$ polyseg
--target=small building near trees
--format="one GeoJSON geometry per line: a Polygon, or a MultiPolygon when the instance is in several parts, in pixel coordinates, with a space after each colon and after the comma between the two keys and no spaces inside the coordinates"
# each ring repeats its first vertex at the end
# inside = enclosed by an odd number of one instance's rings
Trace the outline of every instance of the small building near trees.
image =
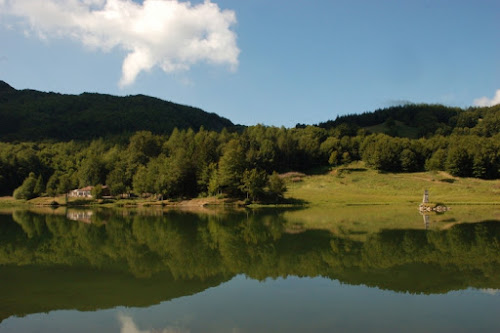
{"type": "MultiPolygon", "coordinates": [[[[68,194],[69,197],[78,198],[93,198],[92,191],[94,188],[94,186],[88,186],[78,189],[71,190],[68,194]]],[[[103,187],[102,185],[102,196],[110,196],[110,192],[108,186],[104,185],[103,187]]]]}

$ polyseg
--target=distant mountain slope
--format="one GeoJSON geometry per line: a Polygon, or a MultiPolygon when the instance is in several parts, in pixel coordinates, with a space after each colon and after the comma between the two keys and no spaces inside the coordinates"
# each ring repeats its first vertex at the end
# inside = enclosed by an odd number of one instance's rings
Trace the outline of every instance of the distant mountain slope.
{"type": "Polygon", "coordinates": [[[197,130],[203,125],[205,129],[219,131],[224,128],[234,126],[230,120],[219,116],[214,113],[208,113],[200,109],[161,100],[156,98],[140,95],[122,97],[93,93],[84,93],[80,95],[68,95],[50,92],[49,93],[32,90],[17,90],[0,80],[0,141],[31,141],[47,139],[64,140],[83,140],[93,138],[128,134],[141,130],[148,130],[157,134],[169,133],[176,127],[180,129],[190,128],[197,130]]]}
{"type": "Polygon", "coordinates": [[[375,133],[385,133],[394,136],[416,138],[438,134],[448,135],[458,130],[471,129],[474,133],[485,136],[491,136],[499,133],[500,125],[500,105],[489,107],[473,107],[465,109],[434,104],[409,104],[396,106],[364,113],[340,116],[335,119],[321,123],[317,126],[328,129],[333,128],[340,128],[349,135],[354,135],[358,129],[362,128],[375,133]]]}

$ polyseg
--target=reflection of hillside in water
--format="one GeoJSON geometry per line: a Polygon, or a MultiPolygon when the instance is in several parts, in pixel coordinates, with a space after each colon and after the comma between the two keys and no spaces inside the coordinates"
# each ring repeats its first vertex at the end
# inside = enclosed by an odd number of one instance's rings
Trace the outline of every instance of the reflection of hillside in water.
{"type": "MultiPolygon", "coordinates": [[[[291,223],[278,210],[265,213],[233,213],[207,215],[176,211],[162,211],[149,216],[133,211],[102,210],[93,212],[92,224],[70,221],[63,215],[45,215],[22,211],[15,212],[12,216],[0,215],[0,261],[2,265],[1,292],[9,300],[29,299],[30,294],[46,295],[49,307],[38,310],[65,308],[89,309],[124,304],[151,304],[174,297],[191,294],[241,274],[260,280],[293,275],[305,277],[326,277],[350,284],[360,284],[409,293],[440,293],[471,287],[486,289],[500,289],[500,223],[496,221],[457,224],[445,230],[386,229],[364,235],[363,241],[324,230],[304,228],[295,222],[291,223]],[[66,297],[68,290],[88,297],[66,297]],[[100,299],[95,290],[106,291],[100,299]],[[24,281],[22,292],[18,288],[20,281],[24,281]],[[171,291],[153,292],[172,287],[171,291]],[[144,291],[144,285],[150,286],[149,292],[144,291]]],[[[15,310],[19,313],[32,313],[31,309],[15,310]]]]}
{"type": "Polygon", "coordinates": [[[49,267],[41,266],[9,266],[0,267],[0,291],[2,295],[2,302],[0,302],[0,321],[13,315],[22,316],[33,313],[47,312],[60,309],[76,309],[82,311],[92,311],[120,306],[135,307],[147,307],[164,301],[195,294],[220,284],[228,279],[222,276],[214,276],[202,281],[196,278],[190,279],[176,279],[167,273],[159,273],[148,279],[134,277],[128,274],[106,270],[99,270],[88,267],[71,267],[58,265],[49,267]]]}

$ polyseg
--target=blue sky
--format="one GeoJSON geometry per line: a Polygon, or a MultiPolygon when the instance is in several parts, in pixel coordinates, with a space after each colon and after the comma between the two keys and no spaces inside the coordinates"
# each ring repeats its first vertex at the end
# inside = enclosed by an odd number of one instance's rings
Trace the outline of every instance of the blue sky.
{"type": "Polygon", "coordinates": [[[437,103],[462,107],[500,103],[500,1],[492,1],[381,1],[215,0],[210,3],[173,1],[174,7],[157,7],[152,11],[143,11],[147,1],[114,0],[0,0],[0,78],[18,89],[30,88],[45,91],[78,94],[86,91],[121,95],[144,94],[175,102],[199,107],[245,125],[262,124],[291,127],[298,123],[315,124],[343,114],[365,112],[404,102],[437,103]],[[135,23],[142,24],[139,33],[128,28],[135,23]],[[177,8],[176,17],[172,19],[168,8],[177,8]],[[169,21],[162,31],[157,25],[169,21]],[[136,22],[130,13],[138,13],[136,22]]]}

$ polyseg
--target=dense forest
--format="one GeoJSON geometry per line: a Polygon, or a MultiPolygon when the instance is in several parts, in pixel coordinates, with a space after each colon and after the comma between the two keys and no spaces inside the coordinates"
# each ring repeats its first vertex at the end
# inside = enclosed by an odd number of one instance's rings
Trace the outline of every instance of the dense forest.
{"type": "Polygon", "coordinates": [[[155,135],[147,131],[136,132],[125,144],[101,139],[89,141],[0,143],[0,191],[2,195],[10,195],[14,192],[15,197],[27,199],[44,194],[51,196],[65,193],[72,189],[90,185],[105,184],[110,188],[112,196],[128,192],[161,194],[166,198],[191,197],[222,194],[232,197],[248,197],[255,200],[279,200],[285,190],[283,180],[278,174],[290,171],[307,171],[317,167],[336,166],[362,159],[367,165],[383,172],[412,172],[428,170],[446,170],[455,176],[495,179],[500,176],[500,134],[489,137],[468,133],[476,129],[457,129],[457,133],[447,136],[438,135],[428,138],[413,139],[393,137],[383,134],[369,134],[362,131],[354,136],[338,136],[335,131],[312,126],[291,129],[260,126],[247,127],[241,134],[237,133],[208,131],[202,128],[197,132],[190,130],[175,130],[169,135],[155,135]]]}
{"type": "Polygon", "coordinates": [[[148,130],[156,134],[163,134],[170,133],[174,128],[185,129],[190,128],[199,129],[202,125],[207,129],[220,131],[224,128],[230,128],[234,126],[232,122],[213,113],[209,113],[197,108],[181,105],[142,95],[122,97],[93,93],[84,93],[80,95],[68,95],[56,93],[49,93],[32,90],[17,90],[0,80],[0,141],[37,141],[49,139],[60,141],[77,140],[88,140],[101,137],[114,138],[122,136],[127,137],[137,131],[148,130]]]}
{"type": "Polygon", "coordinates": [[[456,107],[450,107],[442,105],[414,104],[407,104],[355,115],[349,115],[339,116],[334,120],[321,123],[317,126],[327,129],[335,128],[344,131],[345,135],[355,135],[360,128],[370,131],[382,132],[392,136],[414,138],[428,137],[436,135],[448,136],[460,129],[468,129],[475,128],[472,133],[483,136],[492,136],[498,133],[500,129],[500,122],[499,118],[500,106],[477,108],[470,108],[466,110],[456,107]]]}
{"type": "MultiPolygon", "coordinates": [[[[339,117],[334,121],[312,126],[300,126],[289,128],[259,125],[229,130],[220,126],[197,126],[205,120],[188,124],[184,128],[168,130],[169,122],[163,132],[154,127],[140,132],[129,126],[120,136],[82,140],[78,130],[65,141],[29,140],[22,142],[0,142],[0,195],[12,195],[26,199],[42,195],[55,196],[75,188],[99,184],[108,186],[112,195],[130,192],[160,194],[165,198],[193,197],[217,194],[254,200],[280,200],[286,188],[282,178],[278,175],[290,171],[305,171],[325,167],[333,167],[362,159],[366,165],[382,172],[413,172],[429,170],[446,170],[454,176],[496,179],[500,177],[500,105],[482,108],[460,109],[434,105],[406,105],[363,114],[339,117]]],[[[107,131],[108,125],[101,126],[113,113],[106,103],[96,103],[91,107],[96,113],[102,104],[103,112],[89,119],[85,128],[96,126],[97,131],[89,130],[92,135],[114,133],[107,131]]],[[[63,95],[27,92],[27,94],[42,94],[41,100],[50,99],[73,100],[75,110],[63,114],[67,116],[75,114],[75,124],[79,122],[77,110],[84,101],[63,95]]],[[[131,109],[149,110],[148,97],[130,97],[131,109]]],[[[127,101],[129,99],[100,95],[92,95],[99,100],[127,101]]],[[[39,118],[40,128],[47,130],[52,122],[39,118]]],[[[21,130],[12,132],[13,137],[24,132],[24,124],[21,130]]],[[[34,98],[28,98],[27,105],[36,105],[34,98]]],[[[60,112],[68,106],[61,102],[60,112]]],[[[4,129],[11,125],[1,121],[4,129]]]]}

